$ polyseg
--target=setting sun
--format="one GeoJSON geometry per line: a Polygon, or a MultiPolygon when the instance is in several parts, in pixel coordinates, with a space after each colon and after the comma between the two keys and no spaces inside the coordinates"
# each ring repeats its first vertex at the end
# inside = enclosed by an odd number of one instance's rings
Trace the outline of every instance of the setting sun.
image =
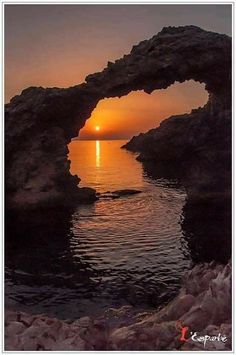
{"type": "Polygon", "coordinates": [[[100,126],[95,126],[95,130],[98,131],[100,131],[100,126]]]}

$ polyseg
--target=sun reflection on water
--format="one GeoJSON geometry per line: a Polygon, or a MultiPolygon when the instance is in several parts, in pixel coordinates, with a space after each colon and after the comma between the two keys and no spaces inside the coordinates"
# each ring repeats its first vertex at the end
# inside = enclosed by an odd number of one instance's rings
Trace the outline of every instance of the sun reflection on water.
{"type": "Polygon", "coordinates": [[[100,166],[100,141],[98,140],[96,140],[96,168],[99,168],[100,166]]]}
{"type": "Polygon", "coordinates": [[[140,189],[143,184],[143,176],[140,163],[135,160],[133,154],[130,153],[122,149],[119,148],[127,142],[124,140],[119,140],[107,141],[98,139],[86,141],[74,140],[68,145],[69,151],[68,158],[71,162],[70,167],[70,171],[72,175],[76,175],[81,179],[80,183],[80,187],[89,186],[96,189],[100,192],[105,192],[109,190],[116,190],[128,187],[140,189]]]}

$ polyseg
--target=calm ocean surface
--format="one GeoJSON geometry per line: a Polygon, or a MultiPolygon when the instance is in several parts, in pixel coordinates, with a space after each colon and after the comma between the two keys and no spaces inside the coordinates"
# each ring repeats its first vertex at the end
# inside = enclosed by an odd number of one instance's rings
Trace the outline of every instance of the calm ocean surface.
{"type": "Polygon", "coordinates": [[[82,315],[99,314],[109,307],[114,307],[126,304],[132,304],[141,309],[156,307],[171,299],[178,290],[183,273],[191,264],[188,248],[184,240],[180,220],[186,196],[184,189],[174,181],[153,178],[144,171],[142,164],[135,160],[135,155],[120,148],[126,141],[85,141],[73,140],[69,146],[72,174],[78,174],[81,179],[80,186],[90,186],[101,192],[112,191],[116,189],[132,188],[142,190],[142,194],[110,200],[100,200],[91,205],[80,206],[73,212],[58,211],[47,215],[42,221],[42,216],[36,216],[26,225],[21,221],[16,222],[14,230],[14,243],[10,242],[6,244],[6,277],[5,298],[6,306],[31,312],[45,312],[63,318],[75,318],[82,315]]]}

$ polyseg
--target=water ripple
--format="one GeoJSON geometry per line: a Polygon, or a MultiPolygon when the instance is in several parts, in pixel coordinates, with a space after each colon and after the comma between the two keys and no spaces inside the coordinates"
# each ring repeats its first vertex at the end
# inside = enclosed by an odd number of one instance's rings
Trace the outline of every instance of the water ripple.
{"type": "Polygon", "coordinates": [[[107,307],[130,303],[140,307],[155,307],[171,298],[178,290],[181,278],[190,262],[186,250],[187,246],[181,242],[182,232],[179,222],[182,209],[185,202],[185,191],[173,182],[162,179],[154,180],[142,173],[142,165],[135,160],[133,155],[118,148],[122,142],[109,143],[101,142],[101,151],[105,156],[101,156],[99,169],[87,169],[93,164],[86,158],[92,154],[87,142],[77,142],[79,155],[74,150],[74,156],[69,157],[77,168],[73,167],[74,171],[89,185],[103,191],[125,188],[137,188],[143,191],[140,194],[113,200],[101,200],[92,205],[78,207],[68,221],[68,225],[49,232],[48,228],[34,228],[34,234],[41,233],[34,247],[32,240],[28,247],[28,253],[19,246],[9,249],[7,256],[6,285],[7,303],[13,307],[42,312],[46,309],[49,314],[65,317],[77,317],[84,314],[101,312],[107,307]],[[105,160],[106,154],[112,155],[114,160],[105,160]],[[109,153],[104,153],[109,147],[109,153]]]}

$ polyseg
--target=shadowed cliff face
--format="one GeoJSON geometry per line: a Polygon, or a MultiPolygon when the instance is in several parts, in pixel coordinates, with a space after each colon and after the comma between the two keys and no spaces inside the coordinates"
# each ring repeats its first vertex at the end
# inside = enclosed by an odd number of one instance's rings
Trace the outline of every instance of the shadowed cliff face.
{"type": "Polygon", "coordinates": [[[208,108],[209,102],[205,107],[193,111],[189,114],[180,115],[171,117],[162,122],[159,127],[132,138],[124,147],[128,150],[141,153],[137,159],[143,162],[144,166],[149,170],[157,170],[157,176],[169,176],[179,178],[185,186],[188,196],[192,200],[207,200],[212,199],[216,201],[219,200],[223,201],[231,197],[231,110],[217,110],[213,113],[209,112],[208,108]]]}
{"type": "MultiPolygon", "coordinates": [[[[231,94],[231,39],[227,36],[205,31],[195,26],[176,27],[165,28],[158,34],[149,40],[144,41],[133,47],[130,54],[112,63],[108,62],[108,66],[100,73],[89,75],[86,79],[86,83],[67,89],[52,88],[48,89],[32,87],[25,90],[19,96],[15,96],[5,107],[6,178],[7,206],[18,208],[36,207],[56,202],[65,204],[80,201],[80,195],[78,187],[79,178],[70,174],[69,169],[70,165],[67,159],[67,145],[83,126],[100,100],[106,98],[123,96],[134,90],[143,90],[149,94],[156,89],[166,88],[176,81],[181,82],[192,79],[206,84],[206,89],[209,93],[209,100],[195,124],[200,135],[204,130],[206,120],[209,131],[200,141],[206,142],[208,135],[217,132],[217,136],[220,142],[223,134],[221,130],[226,120],[230,120],[231,94]],[[217,117],[217,127],[213,117],[217,117]]],[[[170,137],[176,135],[180,136],[187,126],[187,134],[189,141],[194,140],[191,133],[194,128],[194,122],[191,128],[185,118],[173,124],[166,122],[167,131],[172,130],[170,137]]],[[[176,162],[184,155],[178,153],[171,140],[166,141],[165,137],[160,144],[167,147],[171,157],[177,155],[176,162]]],[[[201,165],[201,174],[204,173],[204,163],[204,159],[201,165]]],[[[211,151],[215,152],[214,139],[211,151]]],[[[196,171],[193,164],[193,171],[196,171]]],[[[228,151],[224,153],[228,156],[228,151]]]]}

